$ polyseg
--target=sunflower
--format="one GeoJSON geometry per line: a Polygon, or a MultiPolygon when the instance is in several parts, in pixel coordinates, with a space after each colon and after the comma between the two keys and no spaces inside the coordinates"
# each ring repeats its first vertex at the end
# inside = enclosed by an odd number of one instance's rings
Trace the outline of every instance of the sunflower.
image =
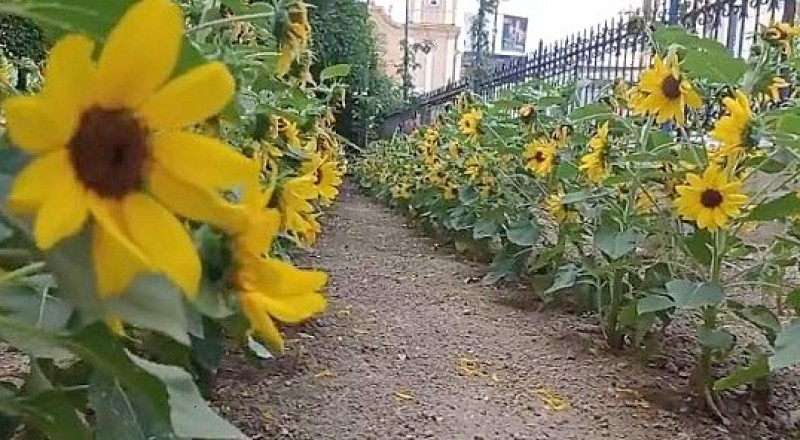
{"type": "Polygon", "coordinates": [[[303,162],[300,172],[304,174],[314,175],[314,184],[317,192],[317,196],[321,199],[323,205],[327,206],[340,194],[338,189],[342,182],[342,176],[335,161],[328,159],[323,159],[320,155],[315,153],[310,159],[303,162]]]}
{"type": "Polygon", "coordinates": [[[472,181],[478,178],[482,172],[483,167],[482,162],[478,155],[471,155],[464,163],[464,174],[472,181]]]}
{"type": "Polygon", "coordinates": [[[679,62],[675,56],[669,58],[665,63],[660,55],[655,55],[653,67],[643,72],[636,93],[643,93],[630,102],[638,113],[649,113],[656,116],[656,123],[660,124],[673,120],[680,126],[685,125],[685,107],[698,108],[702,106],[702,99],[691,84],[681,73],[679,62]]]}
{"type": "Polygon", "coordinates": [[[526,167],[535,174],[540,177],[544,177],[550,174],[554,167],[556,152],[556,146],[554,142],[543,140],[537,140],[527,146],[524,155],[526,162],[526,167]]]}
{"type": "Polygon", "coordinates": [[[300,137],[300,132],[296,123],[280,116],[274,118],[273,124],[275,137],[283,141],[287,146],[299,149],[302,147],[302,141],[300,137]]]}
{"type": "Polygon", "coordinates": [[[277,205],[280,209],[282,220],[282,227],[291,234],[295,236],[301,235],[308,227],[309,218],[314,212],[314,206],[310,203],[318,197],[318,189],[314,182],[315,178],[313,175],[302,175],[291,178],[284,182],[279,192],[277,199],[277,205]]]}
{"type": "Polygon", "coordinates": [[[458,124],[460,132],[465,135],[471,140],[476,140],[480,133],[480,125],[482,118],[482,112],[478,109],[474,108],[462,115],[458,124]]]}
{"type": "Polygon", "coordinates": [[[799,35],[800,35],[800,28],[799,28],[788,23],[779,23],[769,26],[764,33],[764,38],[771,44],[778,47],[783,55],[791,55],[793,47],[793,39],[799,35]]]}
{"type": "Polygon", "coordinates": [[[726,145],[748,148],[756,145],[756,142],[752,135],[752,114],[749,101],[746,95],[740,91],[736,91],[733,97],[724,97],[723,102],[727,114],[719,120],[710,134],[712,138],[726,145]]]}
{"type": "Polygon", "coordinates": [[[407,183],[401,183],[391,189],[393,199],[409,199],[411,195],[411,185],[407,183]]]}
{"type": "Polygon", "coordinates": [[[588,145],[592,151],[601,151],[605,150],[608,142],[609,128],[609,123],[610,122],[606,121],[598,128],[598,132],[589,140],[588,145]]]}
{"type": "Polygon", "coordinates": [[[248,209],[250,222],[248,227],[235,236],[232,241],[232,252],[236,266],[235,286],[242,311],[250,324],[250,330],[265,342],[270,349],[278,353],[284,352],[283,337],[272,319],[287,323],[298,323],[308,319],[324,310],[326,303],[325,297],[320,293],[327,282],[327,276],[324,272],[298,269],[291,264],[271,257],[268,254],[281,226],[281,215],[278,210],[265,207],[271,197],[269,193],[259,193],[245,198],[245,204],[248,209]]]}
{"type": "Polygon", "coordinates": [[[595,152],[588,153],[581,158],[581,163],[579,167],[579,170],[585,173],[588,180],[593,183],[598,184],[604,180],[608,174],[608,169],[605,158],[605,151],[593,151],[595,152]]]}
{"type": "Polygon", "coordinates": [[[598,128],[598,132],[591,138],[588,144],[590,152],[581,157],[581,162],[579,170],[584,172],[590,182],[597,184],[601,183],[606,177],[608,173],[607,154],[607,149],[609,129],[609,123],[605,122],[598,128]]]}
{"type": "Polygon", "coordinates": [[[678,194],[675,204],[678,214],[685,219],[697,222],[698,227],[702,229],[715,230],[726,225],[730,219],[739,215],[742,207],[748,202],[748,197],[742,193],[742,181],[730,181],[727,175],[715,165],[710,165],[701,176],[693,173],[687,175],[687,185],[682,185],[675,188],[678,194]]]}
{"type": "Polygon", "coordinates": [[[196,294],[200,278],[200,260],[188,230],[174,214],[234,230],[247,220],[240,208],[227,203],[221,192],[239,186],[256,185],[258,170],[249,160],[219,140],[182,130],[216,115],[234,95],[235,82],[225,66],[216,62],[206,63],[168,82],[178,62],[183,36],[183,16],[180,8],[170,0],[142,0],[130,6],[107,38],[97,61],[93,60],[94,42],[82,35],[68,35],[56,43],[50,53],[45,73],[46,81],[41,95],[7,98],[3,106],[10,138],[16,146],[35,157],[17,176],[7,202],[14,211],[24,214],[35,214],[34,235],[37,245],[44,250],[81,231],[86,223],[92,222],[92,257],[99,296],[106,297],[122,293],[138,273],[150,271],[162,273],[188,295],[196,294]]]}
{"type": "Polygon", "coordinates": [[[559,193],[549,195],[545,202],[545,209],[559,225],[567,222],[577,221],[578,213],[570,209],[563,201],[563,194],[559,193]]]}
{"type": "Polygon", "coordinates": [[[310,40],[311,28],[308,19],[307,6],[300,0],[295,0],[289,2],[285,10],[279,16],[285,18],[275,21],[276,28],[274,33],[279,39],[279,54],[276,67],[276,74],[279,76],[284,76],[290,72],[292,64],[299,56],[303,54],[309,45],[310,40]]]}
{"type": "Polygon", "coordinates": [[[788,96],[791,88],[791,84],[784,78],[779,76],[774,76],[767,88],[767,95],[770,100],[774,102],[781,102],[785,100],[788,96]]]}

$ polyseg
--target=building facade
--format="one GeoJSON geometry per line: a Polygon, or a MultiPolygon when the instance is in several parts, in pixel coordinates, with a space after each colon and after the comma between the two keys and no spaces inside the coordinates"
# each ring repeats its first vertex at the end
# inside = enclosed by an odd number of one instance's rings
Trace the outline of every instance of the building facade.
{"type": "MultiPolygon", "coordinates": [[[[458,80],[460,76],[460,64],[459,41],[461,30],[457,23],[458,0],[409,0],[409,14],[408,37],[410,45],[425,45],[431,49],[427,52],[419,51],[412,55],[417,66],[412,72],[412,80],[415,91],[424,92],[436,89],[445,85],[449,82],[458,80]]],[[[383,67],[385,72],[399,81],[402,77],[405,31],[403,22],[392,19],[392,12],[381,6],[372,5],[370,9],[370,15],[382,40],[383,52],[383,67]]]]}

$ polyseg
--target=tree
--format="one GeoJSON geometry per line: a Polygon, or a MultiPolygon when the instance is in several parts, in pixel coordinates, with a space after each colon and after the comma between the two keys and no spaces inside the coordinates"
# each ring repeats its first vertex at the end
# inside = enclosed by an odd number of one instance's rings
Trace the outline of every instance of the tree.
{"type": "Polygon", "coordinates": [[[479,0],[479,6],[478,11],[472,22],[468,31],[472,42],[471,49],[475,57],[474,76],[480,80],[486,77],[490,72],[492,65],[489,56],[492,49],[489,42],[489,30],[487,26],[488,18],[496,13],[498,6],[498,0],[479,0]]]}
{"type": "Polygon", "coordinates": [[[398,98],[399,89],[380,69],[379,43],[376,32],[367,12],[365,4],[356,0],[309,0],[308,3],[312,6],[309,10],[312,29],[312,49],[315,55],[315,61],[311,68],[312,74],[316,75],[327,66],[338,64],[348,64],[352,66],[351,73],[346,79],[348,89],[346,97],[347,107],[339,116],[338,133],[354,141],[363,141],[363,132],[371,122],[376,122],[398,98]]]}

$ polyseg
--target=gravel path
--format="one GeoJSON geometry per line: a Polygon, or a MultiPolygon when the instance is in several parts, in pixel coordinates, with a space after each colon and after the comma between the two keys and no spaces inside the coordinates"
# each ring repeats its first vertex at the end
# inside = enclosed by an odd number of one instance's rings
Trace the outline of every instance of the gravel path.
{"type": "Polygon", "coordinates": [[[315,254],[303,258],[308,265],[325,268],[332,276],[328,314],[307,327],[292,330],[288,354],[277,360],[252,363],[236,351],[227,358],[217,383],[216,404],[255,439],[603,439],[724,439],[753,438],[745,434],[731,434],[688,407],[671,374],[628,358],[607,353],[594,327],[573,316],[539,310],[528,292],[488,288],[474,281],[482,275],[482,267],[467,263],[409,229],[403,218],[359,195],[346,194],[328,218],[326,233],[315,254]]]}

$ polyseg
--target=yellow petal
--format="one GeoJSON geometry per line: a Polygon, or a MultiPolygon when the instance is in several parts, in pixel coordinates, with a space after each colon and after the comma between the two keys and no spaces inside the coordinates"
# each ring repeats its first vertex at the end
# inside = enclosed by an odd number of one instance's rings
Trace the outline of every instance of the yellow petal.
{"type": "Polygon", "coordinates": [[[307,294],[299,295],[288,297],[277,298],[269,296],[263,299],[271,315],[280,321],[287,323],[293,324],[301,322],[310,318],[324,310],[326,305],[326,301],[323,295],[316,293],[309,293],[307,294]]]}
{"type": "Polygon", "coordinates": [[[256,334],[267,343],[268,347],[272,350],[278,353],[282,353],[284,348],[282,335],[272,320],[267,313],[261,300],[261,294],[257,292],[244,292],[240,294],[240,301],[242,309],[249,322],[251,327],[256,334]]]}
{"type": "Polygon", "coordinates": [[[166,132],[155,136],[152,143],[152,154],[156,161],[167,170],[187,183],[206,190],[217,190],[230,189],[238,185],[248,188],[256,186],[258,181],[258,169],[256,163],[221,141],[217,139],[187,132],[166,132]]]}
{"type": "Polygon", "coordinates": [[[199,123],[220,112],[233,96],[235,91],[235,82],[225,65],[219,62],[211,62],[196,68],[171,81],[146,101],[138,113],[146,121],[149,128],[157,130],[165,130],[178,129],[191,125],[199,123]]]}
{"type": "Polygon", "coordinates": [[[8,97],[3,104],[3,111],[5,115],[8,135],[13,144],[19,148],[29,153],[38,154],[67,146],[75,126],[75,119],[61,118],[54,107],[42,96],[8,97]]]}
{"type": "Polygon", "coordinates": [[[45,250],[50,248],[62,240],[78,233],[86,222],[89,214],[86,191],[76,180],[72,172],[70,168],[64,174],[49,177],[51,187],[42,204],[37,214],[34,226],[34,236],[38,247],[45,250]]]}
{"type": "Polygon", "coordinates": [[[188,296],[193,297],[197,294],[201,272],[201,265],[198,253],[188,231],[174,215],[150,197],[142,194],[137,193],[127,197],[123,202],[123,210],[127,228],[133,241],[143,252],[156,271],[162,272],[188,296]]]}
{"type": "Polygon", "coordinates": [[[177,177],[158,163],[152,165],[152,167],[148,180],[150,192],[169,210],[187,218],[208,223],[228,231],[241,231],[248,225],[247,212],[244,206],[230,204],[220,195],[214,191],[198,188],[177,177]]]}
{"type": "Polygon", "coordinates": [[[268,250],[277,234],[281,224],[281,216],[279,211],[275,209],[267,209],[251,214],[249,226],[237,236],[237,245],[240,251],[249,253],[253,255],[260,255],[268,250]]]}
{"type": "Polygon", "coordinates": [[[138,261],[137,266],[149,266],[149,261],[143,252],[134,243],[130,237],[125,224],[121,203],[115,200],[109,200],[103,199],[89,192],[88,203],[89,209],[97,226],[95,232],[99,228],[103,230],[106,235],[122,248],[120,252],[124,252],[130,255],[127,260],[134,259],[138,261]]]}
{"type": "Polygon", "coordinates": [[[146,262],[138,251],[132,252],[129,245],[119,239],[119,231],[106,229],[103,224],[97,222],[93,231],[93,243],[92,254],[98,293],[101,298],[107,298],[120,295],[127,289],[138,274],[150,271],[150,265],[146,262]]]}
{"type": "Polygon", "coordinates": [[[8,206],[15,212],[21,214],[34,212],[40,208],[46,198],[54,188],[62,184],[61,179],[69,178],[72,173],[67,150],[61,149],[41,156],[35,159],[18,173],[13,182],[7,201],[8,206]]]}
{"type": "Polygon", "coordinates": [[[132,4],[107,38],[98,64],[96,97],[102,106],[113,108],[118,107],[137,108],[170,77],[177,63],[183,36],[183,16],[179,6],[168,0],[143,0],[132,4]]]}
{"type": "MultiPolygon", "coordinates": [[[[92,58],[95,45],[93,41],[87,37],[81,35],[73,34],[65,37],[58,41],[51,50],[45,70],[45,81],[43,93],[58,114],[60,119],[68,119],[68,124],[77,124],[80,112],[84,109],[90,97],[91,86],[93,88],[96,66],[92,58]]],[[[73,125],[71,131],[75,130],[73,125]]]]}

